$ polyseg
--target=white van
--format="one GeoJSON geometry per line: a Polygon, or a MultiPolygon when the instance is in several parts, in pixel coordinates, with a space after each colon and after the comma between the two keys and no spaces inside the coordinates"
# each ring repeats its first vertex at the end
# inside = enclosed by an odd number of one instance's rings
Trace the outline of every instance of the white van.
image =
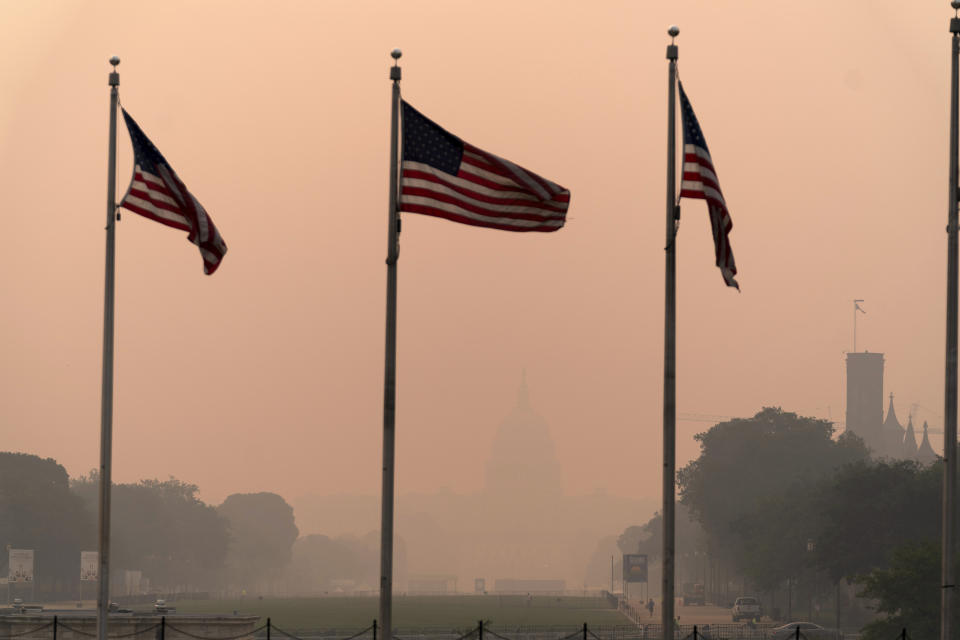
{"type": "Polygon", "coordinates": [[[760,601],[754,597],[741,596],[736,599],[732,612],[732,616],[734,623],[743,620],[750,620],[760,618],[761,612],[760,601]]]}

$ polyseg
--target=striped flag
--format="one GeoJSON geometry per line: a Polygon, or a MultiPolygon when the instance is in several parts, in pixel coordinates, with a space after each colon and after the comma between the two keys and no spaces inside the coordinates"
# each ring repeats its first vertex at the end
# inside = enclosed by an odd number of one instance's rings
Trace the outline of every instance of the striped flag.
{"type": "Polygon", "coordinates": [[[683,170],[680,197],[706,199],[710,216],[715,246],[716,264],[720,269],[726,284],[739,290],[739,286],[734,277],[737,271],[729,240],[729,234],[733,225],[719,183],[705,139],[691,105],[684,91],[681,83],[679,83],[684,139],[683,170]]]}
{"type": "Polygon", "coordinates": [[[555,231],[563,226],[570,199],[570,191],[511,162],[470,145],[437,125],[404,101],[402,105],[402,171],[400,205],[402,211],[431,215],[466,224],[512,231],[555,231]]]}
{"type": "Polygon", "coordinates": [[[126,111],[122,111],[133,146],[135,167],[131,183],[119,206],[168,226],[188,232],[188,240],[198,246],[204,263],[204,272],[209,275],[215,272],[228,249],[213,222],[203,207],[189,191],[163,156],[126,111]]]}

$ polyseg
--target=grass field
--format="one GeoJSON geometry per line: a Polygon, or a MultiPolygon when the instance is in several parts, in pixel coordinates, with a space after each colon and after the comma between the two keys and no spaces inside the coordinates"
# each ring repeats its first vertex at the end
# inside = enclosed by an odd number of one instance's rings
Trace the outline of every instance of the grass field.
{"type": "MultiPolygon", "coordinates": [[[[465,595],[461,596],[395,596],[393,603],[394,626],[403,629],[445,628],[469,630],[481,619],[495,629],[509,629],[521,626],[542,626],[574,628],[586,623],[591,626],[618,624],[627,624],[627,620],[602,598],[535,596],[530,600],[525,596],[465,595]]],[[[285,630],[324,629],[358,630],[370,625],[377,616],[378,600],[374,597],[328,597],[324,598],[276,598],[229,600],[178,600],[175,604],[178,613],[237,613],[259,615],[264,623],[269,616],[271,623],[285,630]]]]}

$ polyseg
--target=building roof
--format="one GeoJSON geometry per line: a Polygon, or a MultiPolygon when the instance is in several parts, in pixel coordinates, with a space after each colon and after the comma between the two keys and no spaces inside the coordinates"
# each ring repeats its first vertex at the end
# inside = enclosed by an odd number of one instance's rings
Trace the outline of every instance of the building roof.
{"type": "Polygon", "coordinates": [[[917,453],[917,459],[921,464],[928,465],[935,461],[938,457],[930,445],[928,437],[928,426],[926,420],[923,425],[923,432],[921,444],[919,445],[917,453]]]}
{"type": "Polygon", "coordinates": [[[910,415],[908,419],[908,424],[903,442],[903,454],[905,458],[912,459],[916,459],[918,450],[914,427],[912,421],[912,415],[910,415]]]}
{"type": "Polygon", "coordinates": [[[883,426],[885,430],[893,430],[895,429],[902,433],[904,429],[897,418],[893,402],[893,393],[890,393],[889,399],[890,397],[886,418],[884,421],[883,426]]]}
{"type": "Polygon", "coordinates": [[[525,372],[518,391],[516,404],[501,424],[494,439],[489,457],[486,462],[486,472],[485,491],[508,495],[512,497],[529,497],[558,496],[562,494],[562,471],[548,423],[531,405],[525,372]]]}

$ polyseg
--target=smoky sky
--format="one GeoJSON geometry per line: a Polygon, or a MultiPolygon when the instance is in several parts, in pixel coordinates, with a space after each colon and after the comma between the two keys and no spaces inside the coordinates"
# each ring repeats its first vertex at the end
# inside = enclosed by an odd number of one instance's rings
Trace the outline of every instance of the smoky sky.
{"type": "MultiPolygon", "coordinates": [[[[844,353],[852,347],[852,298],[864,299],[857,347],[886,353],[885,393],[893,392],[900,416],[942,427],[949,40],[947,3],[840,3],[817,0],[801,3],[485,2],[169,2],[162,5],[4,3],[0,8],[0,168],[4,227],[0,243],[0,448],[54,457],[76,476],[98,465],[109,56],[120,55],[120,100],[212,216],[231,249],[212,278],[183,234],[125,211],[118,226],[115,449],[115,480],[174,476],[198,484],[205,499],[218,501],[233,491],[275,491],[289,495],[379,492],[380,474],[391,48],[403,48],[403,96],[448,131],[571,189],[567,226],[553,234],[510,234],[404,214],[399,269],[397,491],[478,491],[497,426],[511,408],[525,368],[532,402],[550,426],[568,494],[603,488],[622,497],[656,497],[660,491],[666,118],[666,27],[679,24],[679,72],[709,144],[734,224],[731,240],[743,293],[726,288],[716,267],[705,203],[684,200],[678,242],[678,464],[697,456],[694,434],[710,427],[709,416],[747,416],[768,405],[841,422],[844,414],[844,353]]],[[[119,128],[118,193],[122,195],[132,170],[129,138],[119,128]]]]}

